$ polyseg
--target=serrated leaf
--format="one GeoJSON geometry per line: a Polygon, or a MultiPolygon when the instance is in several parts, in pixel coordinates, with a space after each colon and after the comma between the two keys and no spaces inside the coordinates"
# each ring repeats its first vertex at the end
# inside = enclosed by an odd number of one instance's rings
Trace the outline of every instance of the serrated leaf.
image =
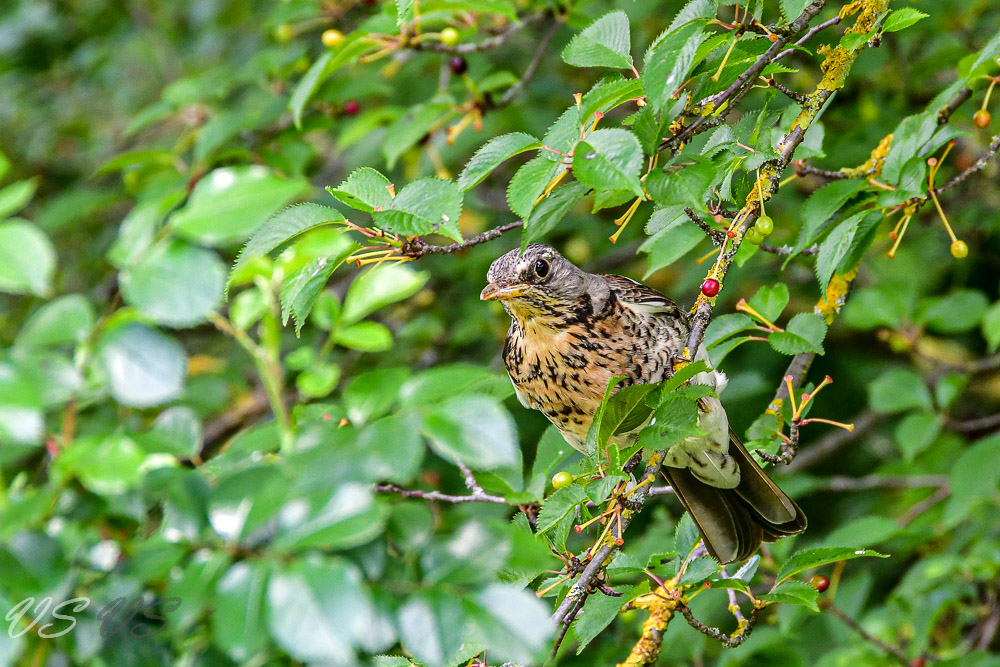
{"type": "Polygon", "coordinates": [[[423,178],[412,182],[402,189],[391,202],[390,206],[380,211],[373,211],[373,218],[376,225],[387,231],[403,235],[410,236],[438,233],[457,241],[461,241],[461,234],[458,227],[458,220],[462,207],[463,194],[454,182],[436,178],[423,178]]]}
{"type": "Polygon", "coordinates": [[[628,17],[623,11],[617,10],[609,13],[598,19],[587,28],[572,38],[561,54],[566,63],[579,67],[598,67],[629,68],[632,64],[630,53],[630,33],[628,17]]]}
{"type": "Polygon", "coordinates": [[[578,143],[574,152],[573,165],[573,172],[578,181],[592,188],[602,190],[630,190],[636,197],[644,197],[639,179],[643,163],[642,149],[637,138],[632,132],[622,129],[602,129],[594,132],[578,143]]]}
{"type": "Polygon", "coordinates": [[[641,80],[631,78],[624,78],[617,74],[613,74],[601,81],[583,96],[580,106],[580,118],[589,119],[598,111],[605,113],[611,109],[631,99],[641,96],[642,92],[641,80]]]}
{"type": "Polygon", "coordinates": [[[660,113],[669,102],[672,94],[685,80],[694,62],[699,47],[705,38],[701,22],[684,25],[650,47],[644,58],[644,68],[642,74],[643,89],[655,112],[660,113]]]}
{"type": "Polygon", "coordinates": [[[846,179],[832,182],[817,190],[812,194],[802,207],[802,227],[791,256],[798,254],[802,250],[812,244],[829,219],[852,197],[866,184],[862,180],[846,179]]]}
{"type": "Polygon", "coordinates": [[[806,582],[798,581],[786,581],[768,593],[759,595],[758,599],[774,602],[807,607],[815,612],[819,611],[816,601],[819,593],[817,589],[806,582]]]}
{"type": "Polygon", "coordinates": [[[510,182],[507,192],[507,201],[512,211],[523,219],[529,218],[537,200],[541,195],[550,181],[561,171],[565,169],[561,164],[552,161],[543,155],[529,161],[520,167],[510,182]]]}
{"type": "Polygon", "coordinates": [[[748,302],[750,306],[770,321],[774,322],[781,314],[788,303],[790,298],[788,287],[782,283],[777,283],[770,286],[766,285],[762,286],[758,290],[748,302]]]}
{"type": "Polygon", "coordinates": [[[823,354],[822,342],[826,335],[827,327],[822,317],[813,313],[799,313],[792,318],[786,327],[785,331],[772,333],[767,337],[772,348],[783,354],[792,355],[808,352],[823,354]]]}
{"type": "Polygon", "coordinates": [[[478,184],[491,172],[504,161],[516,155],[532,149],[540,148],[541,144],[536,138],[524,133],[516,132],[497,137],[483,145],[468,162],[457,182],[458,187],[462,190],[466,191],[478,184]]]}
{"type": "Polygon", "coordinates": [[[803,12],[806,7],[810,4],[811,0],[781,0],[781,11],[787,21],[793,21],[803,12]]]}
{"type": "Polygon", "coordinates": [[[700,534],[689,513],[685,512],[676,524],[674,534],[674,550],[681,556],[686,557],[701,538],[700,534]]]}
{"type": "Polygon", "coordinates": [[[324,225],[344,221],[345,217],[336,209],[316,204],[307,203],[286,208],[275,214],[256,230],[240,252],[227,280],[226,289],[227,294],[233,276],[239,268],[255,257],[269,252],[309,230],[324,225]]]}
{"type": "Polygon", "coordinates": [[[388,187],[391,183],[385,176],[376,170],[368,167],[362,167],[351,173],[348,179],[335,188],[327,187],[327,191],[334,197],[350,207],[370,213],[377,207],[386,208],[390,207],[392,200],[388,187]]]}
{"type": "Polygon", "coordinates": [[[704,340],[707,348],[710,349],[718,345],[724,340],[737,333],[755,328],[753,320],[747,315],[740,313],[731,313],[714,317],[707,328],[704,340]]]}
{"type": "Polygon", "coordinates": [[[324,256],[310,261],[299,270],[289,275],[283,280],[279,294],[281,306],[282,323],[286,325],[290,317],[294,319],[296,334],[300,332],[320,292],[338,265],[334,262],[328,262],[324,256]]]}
{"type": "Polygon", "coordinates": [[[885,32],[894,32],[902,30],[911,26],[930,15],[911,7],[905,7],[899,9],[893,10],[888,16],[883,24],[882,30],[885,32]]]}
{"type": "Polygon", "coordinates": [[[715,574],[721,569],[721,565],[715,559],[708,557],[699,557],[690,562],[681,578],[680,583],[683,585],[691,585],[698,584],[715,574]]]}
{"type": "Polygon", "coordinates": [[[577,649],[577,655],[581,654],[590,642],[616,618],[624,602],[634,595],[637,587],[630,586],[619,589],[622,594],[621,598],[602,595],[590,596],[586,603],[584,612],[574,626],[574,633],[579,643],[577,649]]]}
{"type": "Polygon", "coordinates": [[[782,565],[775,580],[780,583],[805,570],[831,563],[863,557],[870,557],[887,558],[888,556],[872,550],[843,547],[823,547],[803,551],[796,553],[782,565]]]}
{"type": "Polygon", "coordinates": [[[580,182],[573,182],[556,190],[543,200],[531,213],[525,223],[522,236],[522,250],[530,243],[542,238],[557,225],[582,198],[586,193],[588,188],[580,182]]]}
{"type": "Polygon", "coordinates": [[[582,486],[576,484],[572,484],[556,491],[544,501],[537,520],[536,533],[541,534],[547,532],[571,512],[578,505],[586,501],[588,497],[582,486]]]}

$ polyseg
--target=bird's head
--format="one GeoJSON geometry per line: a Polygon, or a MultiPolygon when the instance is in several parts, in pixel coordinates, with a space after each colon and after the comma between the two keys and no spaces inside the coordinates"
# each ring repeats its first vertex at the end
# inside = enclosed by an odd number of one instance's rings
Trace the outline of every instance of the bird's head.
{"type": "Polygon", "coordinates": [[[541,317],[565,316],[584,304],[592,308],[592,298],[607,296],[601,293],[602,282],[596,277],[581,270],[551,247],[540,244],[529,244],[522,255],[518,248],[505,254],[493,262],[487,274],[488,284],[481,293],[480,298],[485,301],[500,301],[511,315],[523,320],[541,317]]]}

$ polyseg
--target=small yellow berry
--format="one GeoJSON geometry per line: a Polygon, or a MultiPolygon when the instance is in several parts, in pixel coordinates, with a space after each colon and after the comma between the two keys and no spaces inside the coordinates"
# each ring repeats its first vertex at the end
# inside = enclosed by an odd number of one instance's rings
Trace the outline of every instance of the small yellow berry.
{"type": "Polygon", "coordinates": [[[573,483],[573,477],[569,472],[562,471],[554,475],[552,479],[552,486],[557,490],[566,487],[573,483]]]}
{"type": "Polygon", "coordinates": [[[331,49],[337,47],[343,42],[344,38],[343,34],[339,30],[333,29],[328,29],[323,32],[321,38],[323,43],[326,47],[331,49]]]}
{"type": "Polygon", "coordinates": [[[956,240],[951,244],[950,249],[951,253],[955,258],[960,259],[967,257],[968,253],[968,246],[963,240],[956,240]]]}
{"type": "Polygon", "coordinates": [[[991,122],[991,115],[989,111],[985,109],[980,109],[975,112],[973,119],[974,124],[977,128],[982,129],[988,128],[991,122]]]}
{"type": "Polygon", "coordinates": [[[274,31],[274,38],[281,42],[286,42],[291,40],[294,35],[293,27],[288,24],[279,24],[274,31]]]}
{"type": "Polygon", "coordinates": [[[457,30],[452,27],[445,27],[440,33],[440,41],[447,46],[454,46],[459,42],[460,36],[457,30]]]}

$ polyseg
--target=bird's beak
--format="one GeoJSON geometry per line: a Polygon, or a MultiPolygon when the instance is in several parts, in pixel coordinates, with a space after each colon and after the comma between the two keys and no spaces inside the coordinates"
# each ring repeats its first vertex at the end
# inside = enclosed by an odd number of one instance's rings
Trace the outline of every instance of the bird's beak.
{"type": "Polygon", "coordinates": [[[526,286],[522,284],[507,285],[494,282],[490,282],[482,291],[479,298],[484,301],[500,301],[515,298],[520,296],[524,293],[526,286]]]}

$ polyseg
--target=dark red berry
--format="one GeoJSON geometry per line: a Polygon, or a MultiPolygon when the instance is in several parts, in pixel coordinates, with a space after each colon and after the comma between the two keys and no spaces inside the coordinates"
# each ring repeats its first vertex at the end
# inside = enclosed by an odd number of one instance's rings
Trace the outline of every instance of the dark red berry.
{"type": "Polygon", "coordinates": [[[828,589],[830,584],[829,578],[825,575],[817,574],[811,578],[809,583],[820,593],[822,593],[828,589]]]}
{"type": "Polygon", "coordinates": [[[458,56],[451,59],[449,65],[452,72],[456,75],[462,75],[467,71],[468,67],[467,61],[462,56],[458,56]]]}
{"type": "Polygon", "coordinates": [[[354,100],[350,100],[345,102],[343,106],[343,111],[346,115],[353,116],[357,114],[360,109],[360,104],[354,100]]]}
{"type": "Polygon", "coordinates": [[[721,285],[718,280],[710,278],[704,281],[701,287],[701,290],[704,295],[708,297],[714,297],[719,293],[721,285]]]}

